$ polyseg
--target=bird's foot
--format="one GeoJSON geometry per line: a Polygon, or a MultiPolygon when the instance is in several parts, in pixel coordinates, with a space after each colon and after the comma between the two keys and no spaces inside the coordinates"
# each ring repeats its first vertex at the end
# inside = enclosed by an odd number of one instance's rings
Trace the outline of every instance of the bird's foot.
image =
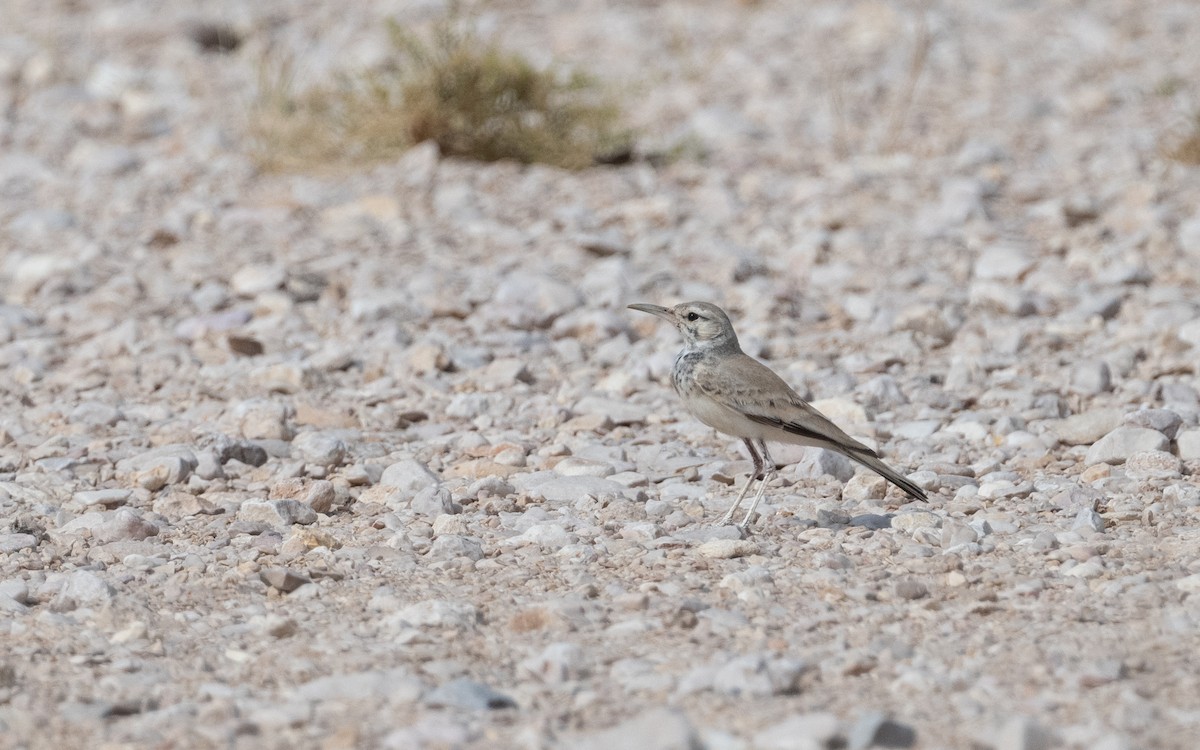
{"type": "Polygon", "coordinates": [[[712,528],[719,527],[731,524],[733,513],[727,513],[718,520],[711,523],[712,528]]]}

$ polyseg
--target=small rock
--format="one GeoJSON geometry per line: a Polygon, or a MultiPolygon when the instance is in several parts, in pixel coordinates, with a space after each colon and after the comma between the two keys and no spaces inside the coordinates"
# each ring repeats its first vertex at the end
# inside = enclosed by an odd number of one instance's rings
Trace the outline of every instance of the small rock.
{"type": "Polygon", "coordinates": [[[266,399],[251,399],[237,404],[231,411],[231,417],[238,432],[243,438],[265,440],[290,440],[294,433],[291,423],[295,415],[294,408],[289,405],[266,399]]]}
{"type": "Polygon", "coordinates": [[[948,549],[963,544],[968,544],[978,541],[979,537],[975,529],[960,521],[947,519],[943,524],[941,539],[942,547],[948,549]]]}
{"type": "Polygon", "coordinates": [[[382,485],[395,487],[405,492],[415,493],[421,490],[437,485],[440,481],[436,475],[420,462],[414,459],[404,459],[391,464],[384,470],[379,482],[382,485]]]}
{"type": "Polygon", "coordinates": [[[616,748],[636,748],[640,750],[699,750],[703,746],[695,729],[682,712],[677,709],[661,707],[647,710],[634,717],[608,729],[570,736],[561,746],[578,750],[612,750],[616,748]]]}
{"type": "Polygon", "coordinates": [[[855,473],[843,486],[842,497],[847,500],[880,500],[886,496],[887,488],[887,481],[873,472],[864,472],[855,473]]]}
{"type": "Polygon", "coordinates": [[[293,448],[297,451],[302,459],[307,463],[329,468],[339,466],[344,460],[347,448],[343,440],[333,435],[322,432],[306,432],[298,435],[292,441],[293,448]]]}
{"type": "Polygon", "coordinates": [[[1032,718],[1021,716],[1011,718],[1000,727],[978,735],[976,739],[982,745],[993,750],[1050,750],[1059,746],[1059,740],[1053,732],[1042,727],[1032,718]]]}
{"type": "Polygon", "coordinates": [[[799,680],[806,668],[803,662],[787,659],[771,659],[755,654],[748,654],[743,656],[736,657],[718,668],[712,679],[713,689],[730,696],[763,697],[796,693],[799,680]]]}
{"type": "Polygon", "coordinates": [[[1109,391],[1112,387],[1111,371],[1107,363],[1101,361],[1079,362],[1071,371],[1071,388],[1078,393],[1093,395],[1109,391]]]}
{"type": "Polygon", "coordinates": [[[456,505],[450,492],[447,488],[439,486],[431,486],[421,490],[412,497],[407,506],[411,510],[418,515],[430,518],[435,518],[444,514],[453,514],[461,511],[461,507],[456,505]]]}
{"type": "Polygon", "coordinates": [[[601,415],[605,417],[614,425],[635,425],[644,423],[647,415],[643,407],[627,401],[621,401],[589,396],[581,399],[576,403],[572,410],[576,415],[601,415]]]}
{"type": "Polygon", "coordinates": [[[807,478],[819,478],[825,476],[831,476],[841,481],[849,481],[855,474],[855,467],[849,459],[835,452],[820,448],[809,447],[800,461],[793,465],[792,470],[797,476],[807,478]]]}
{"type": "Polygon", "coordinates": [[[306,584],[312,583],[311,579],[304,575],[284,568],[270,568],[260,571],[260,579],[271,587],[286,594],[292,592],[306,584]]]}
{"type": "Polygon", "coordinates": [[[14,533],[10,534],[0,534],[0,554],[10,554],[25,549],[32,549],[38,545],[38,538],[32,534],[22,533],[14,533]]]}
{"type": "Polygon", "coordinates": [[[1102,516],[1090,509],[1084,508],[1079,511],[1072,524],[1072,530],[1077,530],[1084,529],[1096,532],[1103,532],[1105,526],[1105,522],[1102,516]]]}
{"type": "Polygon", "coordinates": [[[916,743],[916,733],[914,729],[890,719],[880,712],[872,712],[862,715],[852,726],[847,737],[846,750],[869,750],[869,748],[910,748],[916,743]]]}
{"type": "Polygon", "coordinates": [[[867,423],[869,419],[866,409],[861,405],[850,399],[842,397],[813,400],[810,404],[828,418],[844,428],[867,423]]]}
{"type": "Polygon", "coordinates": [[[1050,423],[1051,429],[1060,441],[1068,445],[1090,445],[1103,437],[1121,424],[1123,416],[1122,411],[1115,409],[1098,409],[1068,417],[1059,421],[1050,423]]]}
{"type": "Polygon", "coordinates": [[[901,599],[910,600],[914,600],[923,598],[928,595],[928,588],[925,583],[912,579],[902,579],[895,584],[894,591],[896,596],[901,599]]]}
{"type": "Polygon", "coordinates": [[[704,557],[712,559],[730,559],[759,553],[759,545],[751,540],[737,539],[713,539],[702,544],[697,548],[697,552],[704,557]]]}
{"type": "Polygon", "coordinates": [[[433,542],[428,553],[429,557],[437,559],[445,559],[466,558],[476,562],[484,557],[484,552],[480,541],[472,537],[454,534],[445,534],[437,537],[433,542]]]}
{"type": "Polygon", "coordinates": [[[410,605],[398,611],[394,616],[400,621],[416,627],[435,627],[469,629],[474,628],[479,619],[478,609],[469,603],[445,600],[427,600],[410,605]]]}
{"type": "Polygon", "coordinates": [[[195,454],[189,446],[181,445],[166,445],[120,461],[116,465],[117,472],[128,477],[144,488],[154,491],[168,485],[178,484],[186,481],[198,464],[195,454]]]}
{"type": "Polygon", "coordinates": [[[604,477],[610,476],[615,473],[614,467],[608,463],[573,456],[564,458],[554,466],[554,472],[562,476],[581,476],[604,477]]]}
{"type": "Polygon", "coordinates": [[[1193,429],[1179,432],[1176,437],[1176,443],[1180,458],[1186,461],[1193,461],[1200,460],[1200,429],[1193,429]]]}
{"type": "Polygon", "coordinates": [[[548,684],[558,684],[572,680],[576,680],[582,678],[582,650],[576,644],[564,642],[549,644],[536,656],[523,661],[520,666],[527,673],[548,684]]]}
{"type": "Polygon", "coordinates": [[[1125,464],[1126,475],[1134,479],[1176,478],[1181,477],[1182,463],[1180,458],[1165,451],[1142,451],[1130,455],[1125,464]]]}
{"type": "Polygon", "coordinates": [[[435,688],[425,696],[424,703],[433,707],[450,707],[471,710],[493,710],[511,708],[517,708],[514,700],[486,685],[464,678],[458,678],[435,688]]]}
{"type": "Polygon", "coordinates": [[[113,600],[116,591],[105,581],[93,573],[86,571],[75,571],[66,575],[64,582],[51,605],[57,611],[69,611],[81,606],[89,606],[103,604],[113,600]]]}
{"type": "Polygon", "coordinates": [[[891,527],[910,534],[921,528],[939,528],[942,524],[941,518],[933,512],[920,510],[897,513],[891,520],[891,527]]]}
{"type": "Polygon", "coordinates": [[[102,544],[119,541],[139,541],[159,534],[159,529],[156,525],[142,518],[140,514],[132,509],[123,508],[106,514],[107,518],[100,524],[92,528],[93,539],[102,544]]]}
{"type": "Polygon", "coordinates": [[[575,502],[586,495],[596,498],[606,497],[624,497],[627,490],[624,486],[606,478],[587,476],[576,476],[555,478],[537,485],[531,489],[531,494],[553,503],[575,502]]]}
{"type": "Polygon", "coordinates": [[[153,499],[152,508],[154,512],[171,519],[178,519],[201,514],[207,514],[218,512],[217,506],[202,497],[183,491],[174,490],[159,494],[153,499]]]}
{"type": "Polygon", "coordinates": [[[816,521],[818,526],[822,528],[831,528],[848,525],[851,519],[850,515],[841,509],[820,508],[818,509],[816,521]]]}
{"type": "Polygon", "coordinates": [[[0,581],[0,598],[7,598],[12,600],[21,604],[25,604],[29,603],[29,592],[27,583],[23,580],[19,579],[8,579],[10,580],[0,581]]]}
{"type": "Polygon", "coordinates": [[[76,491],[73,496],[73,501],[84,506],[100,506],[111,509],[126,504],[132,495],[132,490],[126,489],[102,489],[98,490],[76,491]]]}
{"type": "Polygon", "coordinates": [[[1034,261],[1024,249],[1010,245],[993,245],[982,250],[974,265],[974,275],[978,278],[992,280],[1015,281],[1024,276],[1034,266],[1034,261]]]}
{"type": "Polygon", "coordinates": [[[252,297],[265,292],[281,288],[287,280],[286,272],[283,267],[272,265],[249,265],[241,268],[234,273],[230,281],[230,286],[235,293],[242,296],[252,297]]]}
{"type": "Polygon", "coordinates": [[[558,317],[580,306],[584,300],[576,288],[544,274],[532,273],[527,269],[520,269],[504,276],[496,286],[492,305],[484,307],[488,315],[516,328],[522,330],[547,328],[558,317]]]}
{"type": "Polygon", "coordinates": [[[261,446],[251,442],[222,438],[213,449],[220,464],[224,464],[232,460],[254,467],[262,466],[270,459],[267,451],[261,446]]]}
{"type": "Polygon", "coordinates": [[[197,464],[194,474],[202,479],[208,480],[221,479],[225,478],[226,476],[222,467],[222,463],[214,450],[204,450],[196,452],[197,464]]]}
{"type": "Polygon", "coordinates": [[[269,496],[272,500],[285,499],[295,500],[303,503],[318,513],[328,513],[331,508],[336,497],[336,490],[332,482],[325,480],[319,480],[308,482],[299,478],[287,478],[275,482],[271,487],[269,496]]]}
{"type": "Polygon", "coordinates": [[[1200,347],[1200,317],[1179,326],[1176,332],[1177,337],[1183,342],[1189,344],[1194,347],[1200,347]]]}
{"type": "Polygon", "coordinates": [[[1123,418],[1125,424],[1132,426],[1148,428],[1162,433],[1168,437],[1173,439],[1177,437],[1177,433],[1183,421],[1179,414],[1169,409],[1153,408],[1145,408],[1125,414],[1123,418]]]}
{"type": "Polygon", "coordinates": [[[891,516],[883,514],[879,514],[867,513],[852,517],[849,521],[849,526],[866,528],[872,530],[878,530],[890,528],[891,524],[891,516]]]}
{"type": "Polygon", "coordinates": [[[238,511],[238,520],[248,522],[260,522],[274,527],[289,526],[293,524],[311,524],[317,520],[316,514],[312,508],[298,501],[289,499],[285,500],[256,501],[252,500],[243,502],[238,511]]]}
{"type": "Polygon", "coordinates": [[[1200,573],[1196,573],[1176,580],[1175,585],[1181,591],[1188,594],[1196,594],[1200,593],[1200,573]]]}
{"type": "Polygon", "coordinates": [[[833,714],[823,712],[797,715],[755,733],[752,746],[757,750],[820,750],[836,746],[841,742],[840,723],[833,714]]]}
{"type": "Polygon", "coordinates": [[[507,497],[517,492],[512,484],[500,477],[494,476],[488,476],[479,479],[472,483],[466,491],[464,498],[475,499],[485,495],[500,498],[507,497]]]}
{"type": "Polygon", "coordinates": [[[334,701],[348,701],[357,702],[386,697],[389,701],[402,705],[414,704],[422,692],[421,680],[404,668],[340,674],[321,677],[299,685],[295,689],[296,696],[307,701],[326,703],[334,701]]]}
{"type": "Polygon", "coordinates": [[[1115,429],[1093,444],[1086,454],[1085,462],[1089,465],[1102,463],[1115,464],[1124,463],[1132,454],[1143,451],[1168,451],[1171,443],[1166,436],[1158,431],[1140,427],[1121,426],[1115,429]]]}

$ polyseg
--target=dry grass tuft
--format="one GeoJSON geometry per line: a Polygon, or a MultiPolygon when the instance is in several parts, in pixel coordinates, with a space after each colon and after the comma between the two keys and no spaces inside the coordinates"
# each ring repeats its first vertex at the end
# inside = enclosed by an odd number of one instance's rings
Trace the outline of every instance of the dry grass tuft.
{"type": "Polygon", "coordinates": [[[587,75],[537,69],[524,58],[447,21],[440,23],[427,41],[394,23],[388,24],[394,51],[387,65],[373,71],[343,75],[337,84],[296,92],[294,60],[263,64],[259,98],[250,127],[261,167],[271,170],[298,170],[336,164],[360,164],[392,159],[411,145],[427,140],[435,141],[443,154],[489,161],[507,159],[575,169],[618,160],[630,151],[631,135],[622,125],[620,107],[587,75]]]}

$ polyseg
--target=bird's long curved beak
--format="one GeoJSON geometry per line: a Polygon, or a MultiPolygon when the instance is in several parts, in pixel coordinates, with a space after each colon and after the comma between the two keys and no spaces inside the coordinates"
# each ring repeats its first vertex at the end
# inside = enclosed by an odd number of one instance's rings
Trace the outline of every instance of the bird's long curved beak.
{"type": "Polygon", "coordinates": [[[628,308],[654,315],[673,322],[674,320],[674,314],[671,309],[662,306],[644,303],[628,304],[628,308]]]}

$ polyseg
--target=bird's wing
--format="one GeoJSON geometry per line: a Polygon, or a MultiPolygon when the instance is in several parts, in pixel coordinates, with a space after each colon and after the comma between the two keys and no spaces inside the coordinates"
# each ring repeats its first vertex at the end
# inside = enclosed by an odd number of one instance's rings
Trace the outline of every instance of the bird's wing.
{"type": "Polygon", "coordinates": [[[883,462],[875,451],[852,438],[804,400],[771,370],[749,356],[743,355],[722,360],[719,366],[697,366],[693,373],[695,385],[708,397],[756,422],[798,437],[805,443],[822,447],[838,452],[878,473],[916,499],[927,500],[925,490],[883,462]]]}
{"type": "Polygon", "coordinates": [[[693,374],[696,385],[710,398],[741,413],[751,420],[815,442],[828,444],[830,448],[851,455],[878,457],[874,451],[852,438],[826,417],[807,403],[774,372],[748,355],[742,354],[721,361],[719,366],[697,367],[693,374]]]}

